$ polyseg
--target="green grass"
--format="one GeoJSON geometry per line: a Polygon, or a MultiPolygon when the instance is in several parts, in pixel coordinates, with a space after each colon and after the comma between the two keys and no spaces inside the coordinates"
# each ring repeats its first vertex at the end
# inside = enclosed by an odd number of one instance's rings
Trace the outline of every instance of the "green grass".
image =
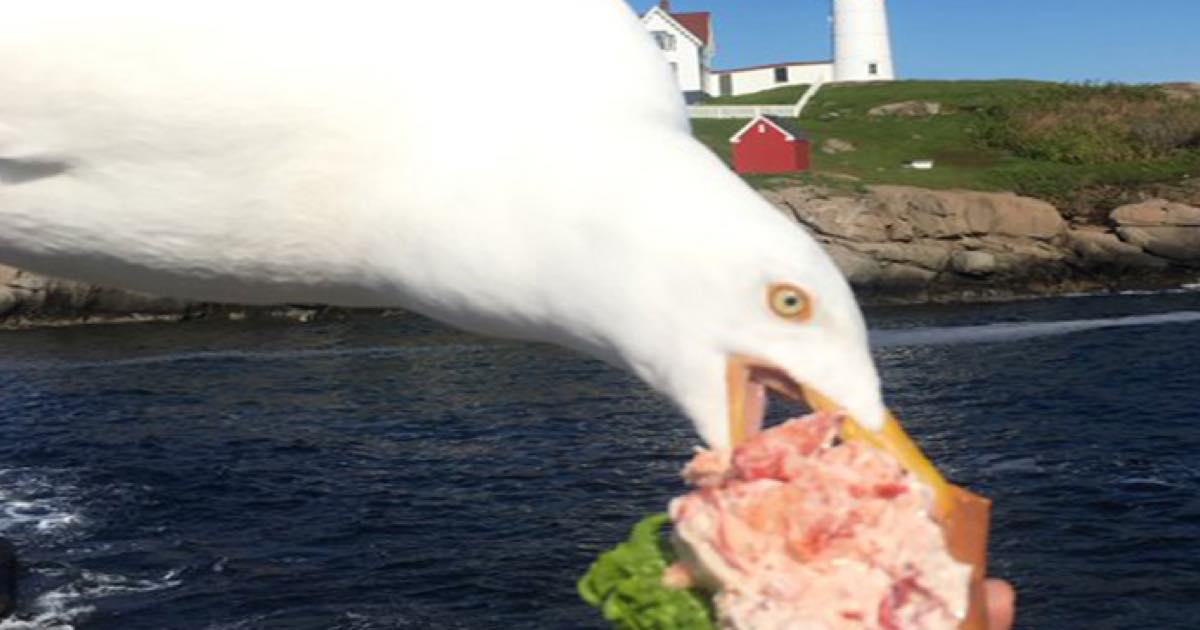
{"type": "Polygon", "coordinates": [[[970,109],[994,105],[999,100],[1009,98],[1019,98],[1021,94],[1057,84],[1045,82],[1021,80],[965,81],[939,81],[912,80],[906,81],[828,85],[819,92],[806,111],[805,117],[815,116],[835,111],[865,115],[867,110],[878,105],[911,100],[931,100],[959,109],[970,109]]]}
{"type": "MultiPolygon", "coordinates": [[[[902,184],[945,189],[1007,190],[1054,200],[1070,195],[1077,189],[1093,186],[1132,186],[1162,182],[1174,182],[1188,176],[1200,176],[1200,147],[1172,152],[1158,159],[1104,163],[1077,163],[1033,157],[1036,153],[992,141],[1000,114],[1030,111],[1063,85],[1030,81],[1005,80],[1001,81],[913,81],[825,86],[804,112],[800,122],[814,144],[814,177],[853,177],[862,184],[902,184]],[[873,117],[866,114],[873,106],[909,100],[931,100],[943,104],[943,115],[922,118],[873,117]],[[857,151],[831,155],[820,151],[822,141],[835,137],[855,144],[857,151]],[[934,159],[936,168],[924,172],[903,167],[913,159],[934,159]]],[[[728,162],[732,158],[728,139],[747,121],[693,119],[694,134],[728,162]]],[[[747,178],[754,185],[767,188],[810,178],[747,178]]],[[[1074,91],[1088,86],[1071,86],[1074,91]]]]}
{"type": "Polygon", "coordinates": [[[1103,164],[1174,158],[1183,150],[1200,149],[1200,103],[1170,100],[1158,86],[1100,85],[1072,85],[1066,84],[1038,90],[1025,99],[1001,104],[990,109],[984,139],[990,145],[1007,149],[1025,157],[1079,164],[1103,164]]]}
{"type": "Polygon", "coordinates": [[[803,84],[797,84],[754,93],[735,96],[714,97],[706,100],[700,104],[707,105],[793,105],[797,103],[810,86],[803,84]]]}

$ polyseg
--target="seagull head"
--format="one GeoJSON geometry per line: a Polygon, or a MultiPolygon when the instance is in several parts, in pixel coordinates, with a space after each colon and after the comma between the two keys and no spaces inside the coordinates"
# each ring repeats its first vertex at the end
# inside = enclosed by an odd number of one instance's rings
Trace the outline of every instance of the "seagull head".
{"type": "Polygon", "coordinates": [[[670,137],[640,144],[636,170],[605,169],[620,183],[593,187],[574,233],[588,235],[587,240],[576,240],[539,280],[561,284],[548,288],[546,301],[568,306],[556,315],[561,336],[553,339],[629,369],[674,402],[691,421],[700,437],[712,447],[732,447],[761,430],[770,394],[803,401],[815,409],[843,411],[868,430],[880,430],[887,416],[862,314],[849,285],[830,257],[806,229],[788,218],[691,138],[670,137]]]}
{"type": "Polygon", "coordinates": [[[700,438],[712,448],[733,448],[762,430],[771,395],[804,402],[813,409],[846,414],[848,430],[896,454],[906,467],[938,484],[936,472],[911,444],[885,406],[862,312],[845,277],[807,229],[785,216],[692,137],[686,128],[596,126],[610,135],[592,137],[585,129],[572,136],[578,147],[531,152],[545,161],[521,164],[529,183],[511,204],[522,221],[499,220],[487,226],[488,239],[438,241],[459,247],[457,256],[431,259],[454,262],[454,273],[436,287],[456,286],[462,308],[440,316],[464,327],[501,335],[536,339],[570,347],[629,370],[666,397],[687,416],[700,438]],[[464,260],[474,261],[465,272],[459,267],[464,260]]]}
{"type": "Polygon", "coordinates": [[[847,280],[812,234],[783,214],[689,136],[657,137],[648,132],[631,141],[641,159],[609,162],[600,185],[583,186],[590,194],[583,196],[572,186],[569,201],[553,204],[551,228],[537,231],[548,238],[538,250],[552,253],[539,267],[537,296],[522,301],[521,310],[536,309],[529,319],[541,320],[540,330],[553,331],[545,340],[576,348],[630,370],[671,400],[690,419],[698,435],[712,448],[733,448],[762,430],[771,395],[802,402],[815,410],[845,414],[843,438],[867,442],[895,455],[901,464],[933,487],[943,510],[949,506],[947,483],[911,440],[885,406],[862,312],[847,280]]]}
{"type": "Polygon", "coordinates": [[[823,249],[800,227],[787,220],[755,194],[744,200],[740,215],[709,235],[680,235],[707,244],[689,258],[685,268],[667,262],[663,271],[666,288],[658,289],[643,308],[652,309],[656,325],[632,333],[628,340],[633,369],[674,401],[691,420],[698,434],[712,447],[733,447],[761,430],[771,396],[807,403],[811,408],[844,412],[865,428],[879,431],[887,416],[861,310],[846,280],[823,249]]]}

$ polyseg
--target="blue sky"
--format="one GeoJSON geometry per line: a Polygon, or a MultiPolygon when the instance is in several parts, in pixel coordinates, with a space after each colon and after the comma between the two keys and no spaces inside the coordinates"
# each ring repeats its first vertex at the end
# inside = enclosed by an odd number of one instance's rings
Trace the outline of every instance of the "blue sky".
{"type": "MultiPolygon", "coordinates": [[[[1129,82],[1200,81],[1200,0],[888,0],[897,73],[903,78],[1026,78],[1072,81],[1092,80],[1129,82]]],[[[817,60],[831,56],[828,24],[829,0],[672,0],[673,11],[711,11],[714,15],[718,47],[717,68],[730,68],[789,60],[817,60]]],[[[639,13],[658,3],[654,0],[628,0],[639,13]]]]}

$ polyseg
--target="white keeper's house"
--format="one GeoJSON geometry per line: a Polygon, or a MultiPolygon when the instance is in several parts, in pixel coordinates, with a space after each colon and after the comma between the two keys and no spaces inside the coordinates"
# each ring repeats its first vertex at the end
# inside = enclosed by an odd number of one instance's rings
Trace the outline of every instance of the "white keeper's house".
{"type": "Polygon", "coordinates": [[[711,65],[717,50],[712,25],[711,12],[675,13],[671,11],[670,0],[661,0],[660,4],[652,8],[642,16],[642,20],[665,57],[678,82],[687,102],[692,103],[714,93],[711,65]]]}
{"type": "Polygon", "coordinates": [[[669,0],[660,0],[659,4],[642,15],[643,23],[664,55],[689,103],[694,103],[708,97],[741,95],[791,85],[807,85],[837,81],[866,81],[895,80],[885,0],[833,0],[834,60],[790,61],[724,70],[713,70],[713,62],[717,52],[712,14],[708,12],[673,12],[669,0]]]}

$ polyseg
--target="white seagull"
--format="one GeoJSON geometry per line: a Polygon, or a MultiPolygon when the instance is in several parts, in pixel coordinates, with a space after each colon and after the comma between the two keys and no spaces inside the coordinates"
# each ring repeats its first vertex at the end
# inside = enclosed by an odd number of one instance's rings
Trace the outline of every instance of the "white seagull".
{"type": "Polygon", "coordinates": [[[730,446],[760,429],[767,389],[850,414],[864,436],[898,452],[909,467],[941,488],[941,480],[912,447],[885,408],[861,313],[845,279],[817,243],[768,204],[691,136],[678,88],[643,26],[622,0],[402,0],[395,2],[141,2],[130,0],[40,0],[6,5],[0,28],[0,261],[32,271],[181,298],[242,303],[319,303],[352,307],[402,307],[474,332],[560,344],[629,370],[674,402],[711,446],[730,446]]]}

